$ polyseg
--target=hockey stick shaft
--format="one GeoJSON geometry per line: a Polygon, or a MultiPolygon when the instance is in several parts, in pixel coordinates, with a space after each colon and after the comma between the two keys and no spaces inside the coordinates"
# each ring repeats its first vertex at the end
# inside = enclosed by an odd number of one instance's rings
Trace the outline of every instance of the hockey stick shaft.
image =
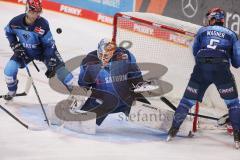
{"type": "MultiPolygon", "coordinates": [[[[160,99],[167,105],[172,109],[175,111],[176,111],[177,107],[176,109],[176,105],[175,107],[166,97],[161,97],[160,99]]],[[[217,120],[218,122],[219,118],[212,117],[199,114],[195,115],[197,114],[192,113],[188,113],[188,115],[196,116],[207,119],[213,120],[217,120]]]]}
{"type": "Polygon", "coordinates": [[[41,108],[43,112],[45,118],[48,125],[49,126],[50,126],[49,121],[47,117],[46,113],[41,100],[35,85],[33,80],[29,69],[26,63],[25,62],[25,67],[27,71],[28,76],[31,78],[32,85],[37,96],[39,102],[41,106],[41,108]]]}
{"type": "Polygon", "coordinates": [[[40,72],[39,68],[38,67],[32,59],[32,62],[37,71],[40,72]]]}
{"type": "Polygon", "coordinates": [[[28,125],[24,123],[10,112],[2,106],[0,104],[0,108],[4,111],[15,120],[27,129],[30,127],[28,125]]]}

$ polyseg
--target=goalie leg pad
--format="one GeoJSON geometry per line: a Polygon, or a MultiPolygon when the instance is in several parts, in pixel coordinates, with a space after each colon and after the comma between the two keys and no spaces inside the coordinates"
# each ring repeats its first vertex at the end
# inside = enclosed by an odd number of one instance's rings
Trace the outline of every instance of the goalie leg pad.
{"type": "Polygon", "coordinates": [[[60,126],[63,125],[64,121],[60,119],[56,116],[55,111],[56,106],[54,105],[55,106],[51,106],[45,107],[46,114],[49,120],[51,125],[56,125],[60,126]]]}
{"type": "MultiPolygon", "coordinates": [[[[135,103],[131,108],[130,113],[128,117],[129,121],[134,123],[148,127],[154,129],[159,129],[159,130],[167,132],[171,126],[173,120],[174,112],[168,110],[163,107],[165,104],[164,103],[160,103],[159,106],[156,106],[136,101],[136,105],[135,103]]],[[[185,135],[186,133],[187,135],[192,126],[192,123],[190,123],[187,121],[185,121],[182,126],[180,130],[180,133],[185,135]]]]}
{"type": "Polygon", "coordinates": [[[64,122],[64,128],[66,128],[73,131],[80,133],[92,134],[96,134],[96,119],[97,118],[86,121],[68,121],[64,122]]]}

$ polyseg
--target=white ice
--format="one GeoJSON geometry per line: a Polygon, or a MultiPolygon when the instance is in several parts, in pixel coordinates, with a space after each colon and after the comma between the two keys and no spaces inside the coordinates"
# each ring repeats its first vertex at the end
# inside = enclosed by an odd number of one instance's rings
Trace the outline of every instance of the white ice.
{"type": "MultiPolygon", "coordinates": [[[[166,133],[134,125],[122,120],[118,114],[111,115],[104,122],[102,126],[98,127],[96,135],[89,135],[77,133],[58,127],[54,127],[40,131],[28,131],[0,109],[0,160],[48,160],[52,159],[65,160],[85,159],[120,160],[138,160],[142,159],[159,160],[171,160],[175,159],[182,160],[240,160],[240,151],[234,149],[233,142],[233,137],[227,135],[225,131],[219,130],[209,131],[211,130],[203,130],[197,133],[194,138],[177,137],[173,142],[165,143],[166,133]]],[[[50,26],[58,48],[64,60],[66,61],[72,58],[96,49],[98,41],[104,37],[111,37],[112,33],[112,26],[102,24],[84,19],[74,17],[45,10],[42,16],[46,17],[50,23],[50,26]],[[55,32],[56,28],[62,28],[62,35],[55,32]]],[[[0,103],[26,123],[30,125],[39,126],[43,126],[45,122],[40,107],[33,89],[31,88],[29,95],[25,97],[17,97],[14,101],[7,104],[1,98],[0,103]]],[[[0,24],[0,94],[6,93],[7,89],[5,84],[3,71],[5,65],[12,54],[7,40],[4,34],[4,28],[11,18],[25,11],[24,7],[19,5],[4,2],[0,2],[1,17],[0,24]]],[[[44,73],[46,69],[43,64],[37,63],[41,71],[39,74],[30,63],[29,66],[44,106],[53,105],[67,97],[67,95],[61,94],[56,92],[49,87],[47,78],[45,78],[44,73]]],[[[23,90],[27,76],[24,69],[19,72],[19,91],[23,90]]],[[[77,77],[77,70],[75,74],[77,77]]]]}

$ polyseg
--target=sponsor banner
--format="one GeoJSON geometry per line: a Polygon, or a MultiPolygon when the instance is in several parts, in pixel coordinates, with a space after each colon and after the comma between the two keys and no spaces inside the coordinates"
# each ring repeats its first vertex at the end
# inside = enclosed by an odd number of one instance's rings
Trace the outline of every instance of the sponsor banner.
{"type": "Polygon", "coordinates": [[[136,0],[136,2],[135,11],[140,12],[146,12],[153,13],[162,14],[166,5],[167,5],[168,0],[136,0]]]}
{"type": "Polygon", "coordinates": [[[234,31],[238,34],[240,35],[240,0],[136,0],[136,11],[145,12],[149,12],[159,14],[181,20],[189,22],[200,25],[204,25],[203,23],[205,16],[205,15],[209,9],[215,7],[219,7],[225,10],[226,14],[225,23],[225,27],[226,27],[234,31]]]}
{"type": "Polygon", "coordinates": [[[68,5],[79,8],[82,8],[93,11],[110,16],[114,16],[115,13],[120,12],[129,12],[134,10],[134,1],[136,0],[48,0],[50,1],[63,4],[66,5],[68,5]]]}
{"type": "Polygon", "coordinates": [[[206,14],[209,9],[215,7],[219,7],[226,11],[225,26],[228,28],[234,31],[238,34],[240,34],[240,1],[238,0],[178,0],[176,1],[168,1],[168,2],[163,13],[163,15],[177,19],[178,19],[190,22],[195,24],[202,25],[206,14]]]}
{"type": "Polygon", "coordinates": [[[190,44],[193,40],[193,36],[182,34],[169,30],[161,28],[156,25],[149,25],[138,23],[133,23],[135,22],[128,19],[122,19],[118,20],[118,27],[122,28],[123,29],[127,29],[127,30],[142,34],[153,37],[168,41],[172,42],[176,44],[181,45],[185,47],[189,47],[190,44]]]}
{"type": "MultiPolygon", "coordinates": [[[[42,3],[44,9],[52,10],[53,11],[60,12],[66,14],[83,18],[89,19],[94,21],[98,21],[99,22],[109,24],[113,24],[113,17],[107,16],[103,14],[101,14],[88,10],[80,8],[78,8],[62,4],[46,0],[43,0],[42,3]]],[[[6,0],[4,1],[15,3],[21,4],[25,4],[26,2],[26,0],[6,0]]]]}

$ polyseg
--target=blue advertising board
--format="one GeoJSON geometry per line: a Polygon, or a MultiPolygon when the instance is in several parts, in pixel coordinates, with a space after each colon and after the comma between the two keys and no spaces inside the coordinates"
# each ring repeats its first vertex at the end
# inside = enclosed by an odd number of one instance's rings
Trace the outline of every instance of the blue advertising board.
{"type": "Polygon", "coordinates": [[[100,13],[110,16],[112,16],[116,13],[118,12],[122,12],[133,11],[134,9],[134,1],[136,0],[48,0],[51,1],[56,2],[67,5],[75,7],[82,8],[100,13]]]}

